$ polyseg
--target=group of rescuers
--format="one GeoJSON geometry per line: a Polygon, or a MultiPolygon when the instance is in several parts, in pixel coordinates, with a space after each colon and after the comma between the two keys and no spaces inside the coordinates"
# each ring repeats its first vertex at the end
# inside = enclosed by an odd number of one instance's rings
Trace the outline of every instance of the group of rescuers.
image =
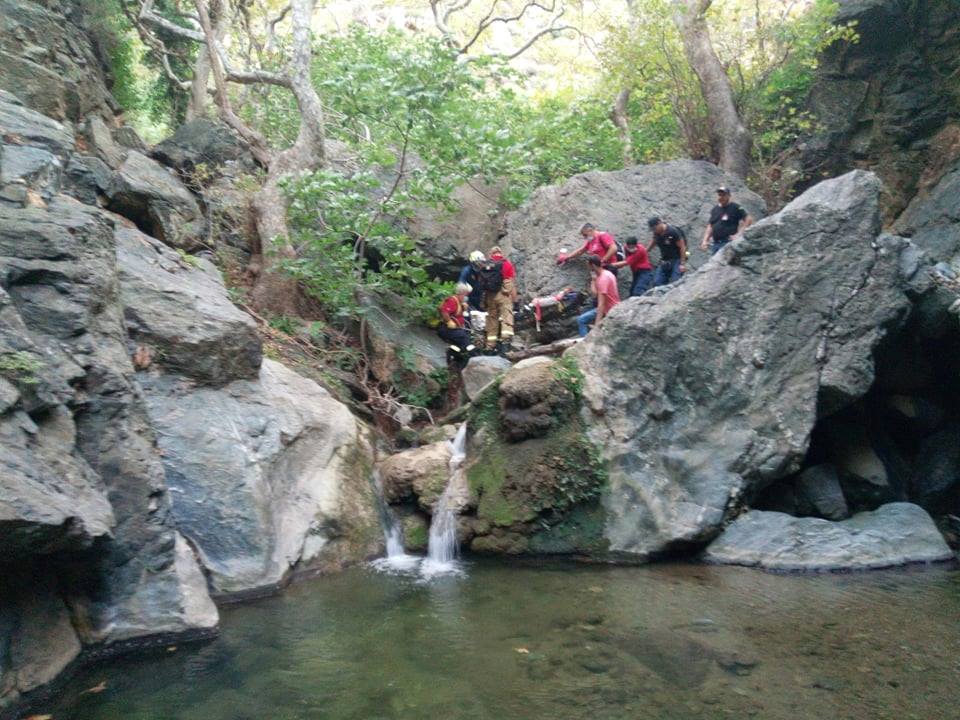
{"type": "MultiPolygon", "coordinates": [[[[592,307],[577,317],[580,337],[588,335],[590,325],[598,326],[620,300],[616,275],[619,268],[626,266],[632,270],[630,297],[642,295],[651,288],[676,282],[686,270],[685,264],[688,253],[685,233],[679,228],[667,223],[660,216],[652,216],[646,222],[653,236],[645,246],[635,237],[627,237],[623,253],[611,234],[599,230],[591,223],[584,224],[579,231],[585,243],[572,253],[559,255],[556,262],[562,265],[581,255],[586,255],[591,277],[591,294],[596,299],[592,307]],[[655,270],[649,259],[649,250],[659,248],[660,261],[655,270]]],[[[499,247],[493,247],[488,258],[480,250],[470,253],[470,264],[463,268],[453,295],[446,298],[440,306],[439,336],[462,358],[475,350],[468,327],[470,310],[486,310],[484,350],[493,354],[509,351],[514,334],[514,308],[518,298],[516,270],[499,247]]],[[[715,254],[753,222],[744,208],[732,201],[729,187],[723,186],[716,189],[718,202],[711,210],[700,248],[715,254]]]]}

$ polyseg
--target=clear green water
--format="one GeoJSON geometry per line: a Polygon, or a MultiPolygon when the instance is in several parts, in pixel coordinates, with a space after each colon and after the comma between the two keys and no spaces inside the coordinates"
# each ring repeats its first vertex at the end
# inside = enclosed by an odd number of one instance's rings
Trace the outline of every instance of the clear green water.
{"type": "Polygon", "coordinates": [[[359,568],[292,587],[283,596],[223,610],[220,639],[151,656],[121,658],[86,671],[63,692],[59,705],[37,709],[59,720],[232,720],[521,719],[712,719],[729,717],[857,719],[960,718],[960,574],[942,569],[850,575],[785,576],[744,569],[675,564],[636,568],[472,563],[465,577],[440,579],[428,584],[359,568]],[[81,693],[105,681],[102,693],[81,693]]]}

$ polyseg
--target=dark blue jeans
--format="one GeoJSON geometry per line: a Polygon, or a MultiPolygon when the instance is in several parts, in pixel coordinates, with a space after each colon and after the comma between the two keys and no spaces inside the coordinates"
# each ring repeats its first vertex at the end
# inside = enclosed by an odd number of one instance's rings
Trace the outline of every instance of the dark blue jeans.
{"type": "Polygon", "coordinates": [[[654,271],[651,269],[637,271],[634,276],[630,292],[630,297],[641,296],[650,288],[654,278],[654,271]]]}
{"type": "Polygon", "coordinates": [[[710,249],[711,255],[715,254],[718,252],[729,243],[731,239],[729,236],[720,240],[712,240],[710,249]]]}
{"type": "Polygon", "coordinates": [[[654,283],[654,288],[677,281],[681,277],[680,269],[681,262],[678,258],[677,260],[671,260],[661,261],[657,268],[654,283]]]}

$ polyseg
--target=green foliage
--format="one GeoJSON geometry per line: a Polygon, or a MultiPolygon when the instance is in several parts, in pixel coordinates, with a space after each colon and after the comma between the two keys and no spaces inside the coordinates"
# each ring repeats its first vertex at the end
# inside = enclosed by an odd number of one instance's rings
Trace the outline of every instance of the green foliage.
{"type": "Polygon", "coordinates": [[[552,369],[555,378],[565,386],[573,395],[577,400],[581,399],[584,379],[583,374],[575,360],[571,357],[562,357],[554,362],[552,369]]]}
{"type": "Polygon", "coordinates": [[[0,374],[10,379],[28,385],[37,384],[36,373],[43,368],[43,363],[32,353],[25,351],[0,352],[0,374]]]}
{"type": "MultiPolygon", "coordinates": [[[[105,53],[110,67],[111,92],[126,113],[126,119],[149,142],[155,142],[170,133],[172,125],[182,118],[186,103],[185,92],[170,82],[163,70],[158,58],[152,55],[143,43],[122,8],[122,0],[79,0],[85,25],[105,53]]],[[[193,44],[161,32],[168,48],[175,52],[171,61],[174,71],[181,77],[188,77],[196,50],[193,44]]],[[[178,23],[179,15],[171,12],[174,0],[160,0],[153,8],[159,13],[178,23]]]]}
{"type": "Polygon", "coordinates": [[[275,315],[269,319],[268,323],[271,328],[282,333],[293,336],[297,334],[299,326],[296,320],[285,315],[275,315]]]}

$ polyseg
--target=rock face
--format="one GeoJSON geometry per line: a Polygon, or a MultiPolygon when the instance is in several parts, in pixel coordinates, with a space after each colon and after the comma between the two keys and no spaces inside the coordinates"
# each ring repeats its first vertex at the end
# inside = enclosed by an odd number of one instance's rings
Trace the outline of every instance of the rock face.
{"type": "Polygon", "coordinates": [[[952,0],[918,0],[912,3],[895,0],[841,0],[838,22],[856,22],[859,41],[854,44],[839,43],[829,48],[820,61],[817,80],[811,92],[810,106],[822,130],[802,148],[804,164],[810,177],[817,179],[856,168],[870,168],[879,174],[887,191],[882,209],[886,220],[893,220],[924,185],[936,179],[946,166],[960,155],[960,38],[955,30],[960,22],[960,7],[952,0]]]}
{"type": "MultiPolygon", "coordinates": [[[[70,602],[73,627],[83,643],[108,643],[157,632],[210,631],[218,621],[201,572],[177,533],[153,435],[127,353],[115,258],[113,219],[98,210],[57,195],[44,207],[0,207],[0,286],[3,290],[3,335],[5,339],[4,412],[0,421],[14,451],[5,457],[13,464],[2,474],[0,496],[22,516],[4,528],[4,557],[12,560],[54,552],[47,561],[58,565],[58,586],[70,602]],[[99,537],[95,554],[70,555],[99,537]],[[90,577],[100,577],[99,587],[90,588],[90,577]]],[[[65,655],[45,654],[35,661],[42,665],[19,671],[44,679],[65,655]]],[[[4,684],[4,702],[32,687],[4,684]]],[[[36,615],[20,618],[21,628],[36,615]]]]}
{"type": "Polygon", "coordinates": [[[899,261],[906,242],[892,237],[879,240],[879,180],[868,172],[855,172],[817,185],[774,216],[764,220],[680,285],[662,296],[629,299],[616,307],[603,327],[566,354],[579,363],[585,377],[584,390],[590,435],[609,459],[610,486],[603,501],[607,512],[606,533],[612,549],[645,557],[708,540],[717,533],[744,490],[761,487],[800,469],[817,416],[830,414],[865,394],[873,380],[873,351],[888,332],[901,326],[909,307],[899,261]]]}
{"type": "Polygon", "coordinates": [[[935,562],[953,559],[953,554],[933,522],[923,509],[910,503],[894,503],[880,507],[877,511],[860,513],[847,520],[836,522],[813,518],[798,518],[775,512],[750,511],[738,518],[706,549],[705,558],[709,561],[728,564],[755,566],[778,570],[861,570],[894,566],[918,562],[935,562]]]}
{"type": "Polygon", "coordinates": [[[222,594],[274,587],[292,571],[335,567],[351,559],[375,555],[383,540],[369,482],[369,466],[360,426],[347,409],[316,384],[271,360],[264,361],[257,380],[236,380],[222,389],[194,385],[170,374],[140,375],[148,411],[157,435],[173,503],[172,513],[178,527],[196,548],[214,592],[222,594]]]}
{"type": "MultiPolygon", "coordinates": [[[[566,286],[581,289],[588,286],[586,263],[581,258],[558,268],[554,262],[562,250],[572,251],[583,244],[578,230],[586,222],[591,222],[622,241],[633,234],[645,242],[650,236],[646,219],[655,214],[685,231],[691,246],[690,267],[697,267],[708,259],[708,254],[698,249],[711,206],[716,202],[716,188],[723,184],[731,188],[734,200],[744,206],[756,221],[766,213],[763,201],[745,187],[742,181],[705,162],[676,160],[611,172],[590,172],[575,176],[562,184],[538,189],[521,208],[507,215],[505,236],[500,243],[508,257],[516,264],[521,292],[530,297],[552,295],[566,286]]],[[[626,298],[628,272],[621,272],[621,293],[626,298]]]]}
{"type": "Polygon", "coordinates": [[[201,246],[203,227],[202,215],[195,199],[175,175],[155,161],[136,151],[129,151],[125,159],[117,169],[105,191],[109,209],[133,220],[140,229],[171,246],[187,251],[194,250],[201,246]]]}
{"type": "Polygon", "coordinates": [[[424,509],[431,512],[436,501],[442,493],[449,477],[449,463],[452,455],[451,446],[448,441],[440,441],[391,455],[379,465],[385,499],[390,503],[398,503],[415,496],[424,509]]]}
{"type": "Polygon", "coordinates": [[[188,262],[157,240],[133,229],[123,228],[116,232],[117,259],[119,264],[124,315],[130,337],[168,370],[203,383],[217,385],[239,378],[257,378],[263,355],[254,319],[229,302],[218,270],[206,259],[190,257],[188,262]]]}
{"type": "MultiPolygon", "coordinates": [[[[954,162],[931,188],[921,190],[894,224],[894,229],[900,234],[909,236],[913,242],[934,257],[949,262],[955,262],[960,251],[960,210],[955,199],[960,195],[960,159],[954,162]]],[[[960,145],[960,128],[957,129],[958,145],[960,145]]]]}
{"type": "Polygon", "coordinates": [[[0,86],[17,96],[23,103],[57,120],[77,121],[91,112],[107,114],[117,107],[107,88],[99,70],[100,62],[84,31],[80,3],[52,0],[45,2],[25,2],[21,0],[1,0],[0,5],[0,86]]]}
{"type": "Polygon", "coordinates": [[[419,208],[407,224],[407,230],[411,237],[418,239],[421,249],[430,259],[429,272],[445,278],[455,279],[468,261],[470,251],[480,250],[487,254],[490,248],[496,244],[502,228],[505,212],[499,200],[503,187],[499,184],[488,184],[479,179],[454,189],[450,198],[455,208],[453,212],[429,208],[419,208]]]}

